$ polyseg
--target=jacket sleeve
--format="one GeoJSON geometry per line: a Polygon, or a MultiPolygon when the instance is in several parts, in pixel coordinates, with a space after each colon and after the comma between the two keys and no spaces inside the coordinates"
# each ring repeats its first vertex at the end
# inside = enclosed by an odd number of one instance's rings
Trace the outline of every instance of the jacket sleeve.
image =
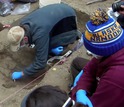
{"type": "Polygon", "coordinates": [[[34,74],[38,72],[40,71],[38,70],[43,70],[41,69],[45,68],[48,56],[49,42],[49,37],[45,35],[43,36],[38,36],[40,37],[36,36],[39,37],[35,40],[34,45],[35,43],[36,53],[36,54],[34,62],[28,67],[24,69],[24,74],[29,76],[34,74]]]}
{"type": "Polygon", "coordinates": [[[84,71],[83,75],[82,75],[77,83],[77,85],[72,89],[71,96],[74,100],[75,99],[75,95],[78,90],[81,89],[85,90],[90,94],[95,90],[96,86],[96,75],[98,63],[98,60],[94,58],[90,61],[89,61],[83,69],[84,71]]]}

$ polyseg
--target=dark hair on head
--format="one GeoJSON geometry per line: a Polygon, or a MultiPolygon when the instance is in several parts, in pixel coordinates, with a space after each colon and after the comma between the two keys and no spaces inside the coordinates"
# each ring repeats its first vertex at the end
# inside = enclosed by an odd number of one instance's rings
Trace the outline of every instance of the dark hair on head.
{"type": "Polygon", "coordinates": [[[58,87],[47,85],[46,86],[42,86],[36,89],[30,93],[27,99],[26,103],[26,107],[62,107],[62,106],[67,99],[68,98],[67,93],[63,91],[58,87]]]}

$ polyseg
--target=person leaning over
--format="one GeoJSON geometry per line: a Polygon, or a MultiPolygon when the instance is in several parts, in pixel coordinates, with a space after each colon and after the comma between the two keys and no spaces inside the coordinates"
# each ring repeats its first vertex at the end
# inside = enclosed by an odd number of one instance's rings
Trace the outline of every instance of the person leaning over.
{"type": "Polygon", "coordinates": [[[28,67],[23,70],[24,71],[18,71],[20,72],[14,71],[12,74],[12,79],[19,79],[23,77],[24,76],[31,76],[39,73],[42,74],[46,71],[42,70],[45,68],[47,61],[49,53],[54,53],[52,54],[58,55],[63,51],[63,47],[65,47],[69,44],[73,43],[75,41],[80,38],[81,35],[80,35],[78,30],[77,27],[76,13],[75,13],[74,9],[66,4],[53,4],[51,5],[45,6],[42,8],[38,9],[22,19],[19,26],[15,26],[10,29],[7,36],[10,44],[10,49],[13,51],[17,51],[22,47],[26,46],[26,45],[30,46],[35,45],[36,53],[35,61],[28,67]]]}
{"type": "Polygon", "coordinates": [[[85,48],[90,51],[93,55],[94,56],[84,67],[82,66],[83,58],[79,58],[79,57],[73,60],[72,65],[71,73],[74,74],[76,69],[79,74],[72,77],[76,77],[74,83],[74,87],[71,92],[71,96],[75,101],[83,104],[88,106],[89,107],[122,107],[124,104],[124,30],[117,21],[110,17],[108,15],[105,10],[101,9],[97,9],[91,16],[89,21],[85,24],[87,29],[83,37],[84,43],[85,48]]]}

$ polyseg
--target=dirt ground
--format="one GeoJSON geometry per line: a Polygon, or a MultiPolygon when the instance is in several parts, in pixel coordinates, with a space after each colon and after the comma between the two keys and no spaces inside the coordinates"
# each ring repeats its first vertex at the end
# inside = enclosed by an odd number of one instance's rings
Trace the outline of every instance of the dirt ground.
{"type": "MultiPolygon", "coordinates": [[[[62,89],[68,92],[68,86],[71,81],[69,72],[68,71],[71,62],[75,57],[80,56],[82,57],[90,60],[92,58],[88,56],[87,57],[85,48],[83,46],[69,57],[68,58],[66,62],[61,65],[57,65],[57,64],[50,68],[43,79],[39,78],[38,80],[32,81],[30,84],[28,80],[27,81],[22,80],[16,81],[15,82],[11,80],[10,76],[12,72],[12,71],[19,70],[23,70],[23,68],[27,66],[33,61],[35,54],[34,50],[33,49],[25,48],[21,50],[18,52],[14,53],[10,51],[9,52],[9,47],[7,42],[6,39],[6,35],[8,30],[7,29],[0,32],[0,107],[20,107],[20,104],[24,96],[33,89],[40,86],[45,85],[51,85],[58,86],[62,89]]],[[[85,29],[85,24],[86,22],[89,18],[89,16],[93,11],[99,7],[106,9],[109,7],[111,7],[111,4],[115,1],[113,0],[108,0],[104,2],[95,3],[90,5],[86,5],[86,2],[89,0],[63,0],[62,2],[66,3],[73,7],[77,12],[78,20],[78,27],[81,32],[83,32],[85,29]]],[[[0,22],[2,22],[4,24],[12,24],[19,19],[25,16],[26,14],[24,15],[17,15],[13,16],[11,15],[4,17],[0,17],[0,22]]],[[[30,12],[38,8],[38,1],[37,3],[31,4],[31,8],[30,12]]]]}

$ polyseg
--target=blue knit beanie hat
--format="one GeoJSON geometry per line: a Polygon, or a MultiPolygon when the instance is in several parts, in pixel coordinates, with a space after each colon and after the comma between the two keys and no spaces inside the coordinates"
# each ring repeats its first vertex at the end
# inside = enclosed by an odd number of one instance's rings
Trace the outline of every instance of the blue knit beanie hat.
{"type": "Polygon", "coordinates": [[[91,20],[87,22],[86,25],[87,30],[85,31],[85,35],[83,37],[84,43],[84,47],[85,45],[86,49],[93,53],[97,55],[104,56],[109,56],[113,54],[118,51],[124,47],[124,31],[116,20],[111,18],[107,15],[106,11],[102,9],[98,9],[91,15],[90,19],[91,20]]]}

